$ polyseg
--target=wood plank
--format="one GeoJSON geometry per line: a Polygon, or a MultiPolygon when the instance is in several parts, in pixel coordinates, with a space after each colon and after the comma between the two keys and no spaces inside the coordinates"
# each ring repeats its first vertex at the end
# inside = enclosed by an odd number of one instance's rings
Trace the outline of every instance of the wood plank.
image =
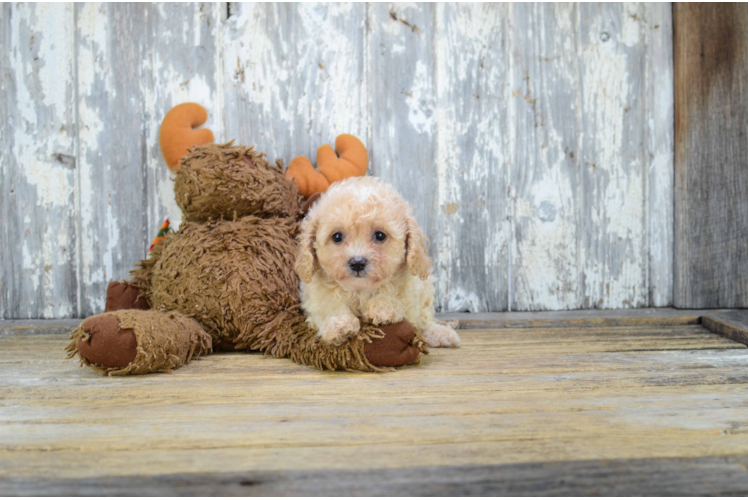
{"type": "MultiPolygon", "coordinates": [[[[613,412],[605,412],[600,418],[571,414],[515,415],[447,415],[419,416],[423,424],[402,416],[386,416],[379,420],[357,416],[337,418],[340,435],[336,435],[334,421],[336,417],[263,420],[248,418],[220,423],[220,430],[210,434],[199,432],[202,428],[216,426],[217,420],[142,422],[137,425],[120,425],[116,422],[92,424],[87,433],[81,424],[5,424],[11,432],[33,432],[38,441],[34,444],[17,444],[4,436],[8,443],[0,451],[0,463],[4,470],[23,476],[23,463],[14,466],[8,458],[14,453],[26,455],[50,452],[61,455],[75,453],[84,445],[92,458],[118,452],[132,456],[171,451],[176,456],[193,449],[197,459],[203,450],[244,449],[248,456],[244,463],[258,468],[257,458],[263,449],[269,454],[265,468],[279,470],[305,467],[302,458],[308,460],[313,450],[320,454],[330,453],[348,447],[341,457],[350,461],[358,451],[371,451],[378,446],[377,458],[380,463],[387,448],[395,450],[403,449],[403,444],[425,451],[431,448],[433,453],[449,447],[466,451],[469,444],[482,443],[487,450],[506,449],[516,455],[507,460],[497,457],[483,463],[508,463],[522,460],[552,461],[573,459],[573,454],[559,453],[559,443],[571,443],[576,448],[589,450],[582,459],[598,456],[605,446],[623,446],[617,451],[604,452],[601,458],[638,458],[658,456],[653,451],[655,446],[667,447],[667,456],[725,455],[743,452],[748,443],[743,426],[732,436],[715,426],[702,429],[641,429],[647,424],[654,428],[655,419],[640,422],[644,425],[623,425],[605,432],[602,426],[615,423],[613,412]],[[303,456],[286,463],[276,459],[290,457],[290,447],[299,450],[303,456]],[[530,425],[542,428],[564,429],[564,432],[529,432],[530,425]],[[626,445],[627,436],[650,442],[626,445]],[[523,451],[517,450],[522,441],[534,441],[523,451]],[[422,436],[410,439],[418,427],[425,429],[422,436]],[[55,433],[72,431],[66,438],[56,439],[55,433]],[[456,421],[470,429],[458,434],[456,421]],[[153,428],[159,429],[159,438],[151,434],[153,428]],[[717,451],[710,453],[709,440],[717,451]],[[500,431],[509,426],[517,431],[500,431]],[[554,455],[545,457],[544,450],[554,455]]],[[[109,468],[82,472],[72,471],[62,463],[62,470],[51,477],[81,477],[110,474],[109,468]]],[[[322,469],[337,468],[337,457],[321,459],[310,468],[322,469]]],[[[436,460],[422,459],[411,463],[415,465],[448,465],[447,456],[436,460]]],[[[735,409],[729,413],[712,410],[711,414],[730,419],[739,418],[740,412],[735,409]]],[[[399,458],[392,459],[391,467],[401,467],[409,464],[399,458]]],[[[362,469],[363,461],[345,467],[353,470],[362,469]]],[[[48,472],[41,462],[38,474],[48,472]]],[[[208,467],[209,472],[217,472],[216,468],[208,467]]]]}
{"type": "Polygon", "coordinates": [[[535,312],[473,313],[441,313],[436,316],[438,320],[450,322],[457,322],[460,329],[483,328],[508,328],[567,327],[645,325],[675,325],[698,324],[702,315],[719,311],[701,310],[684,310],[669,308],[641,308],[637,309],[557,311],[535,312]]]}
{"type": "Polygon", "coordinates": [[[370,469],[358,471],[275,471],[253,470],[230,473],[108,477],[78,480],[58,480],[45,478],[23,479],[8,478],[2,481],[5,491],[12,495],[37,496],[47,495],[86,496],[98,495],[109,496],[179,496],[187,494],[198,496],[517,496],[741,496],[748,490],[748,455],[735,455],[724,457],[666,458],[603,461],[535,462],[519,464],[480,466],[449,466],[370,469]]]}
{"type": "Polygon", "coordinates": [[[366,6],[362,4],[248,4],[232,3],[229,17],[222,29],[223,91],[224,120],[225,140],[234,139],[241,144],[254,144],[273,161],[279,157],[287,163],[296,155],[307,155],[315,164],[317,148],[324,144],[333,144],[337,134],[350,133],[366,141],[368,126],[366,103],[364,40],[364,27],[366,23],[366,6]]]}
{"type": "MultiPolygon", "coordinates": [[[[693,325],[700,324],[705,316],[726,318],[735,315],[745,314],[741,311],[724,309],[720,310],[687,310],[668,308],[646,308],[642,309],[560,311],[534,312],[470,313],[437,313],[437,320],[458,323],[457,327],[461,329],[536,328],[563,328],[568,327],[581,328],[611,326],[658,326],[693,325]]],[[[77,319],[60,319],[56,320],[0,320],[0,333],[5,334],[20,330],[37,333],[64,333],[75,328],[81,321],[77,319]]]]}
{"type": "Polygon", "coordinates": [[[580,168],[579,203],[581,208],[580,229],[581,287],[583,308],[631,308],[649,305],[648,269],[642,262],[648,262],[647,226],[645,190],[649,160],[646,156],[647,139],[642,124],[646,122],[644,76],[643,71],[645,22],[641,4],[579,4],[579,47],[581,62],[581,100],[579,104],[583,132],[576,147],[569,146],[569,155],[574,154],[580,168]]]}
{"type": "Polygon", "coordinates": [[[748,311],[744,310],[735,311],[717,312],[708,314],[702,317],[702,323],[704,327],[717,334],[737,342],[748,345],[748,311]]]}
{"type": "MultiPolygon", "coordinates": [[[[443,321],[458,321],[458,328],[479,328],[483,329],[508,328],[558,328],[570,326],[578,327],[595,326],[678,325],[699,324],[703,316],[735,312],[735,310],[726,309],[716,310],[712,309],[688,310],[669,308],[642,308],[638,309],[557,311],[529,312],[467,313],[437,313],[437,319],[443,321]]],[[[55,320],[0,320],[0,332],[9,332],[14,329],[31,327],[42,332],[47,328],[55,328],[61,325],[72,329],[78,325],[81,320],[73,319],[59,319],[55,320]]]]}
{"type": "Polygon", "coordinates": [[[579,255],[580,223],[580,203],[579,138],[583,135],[580,108],[580,66],[578,30],[579,11],[576,4],[534,4],[513,4],[510,9],[512,31],[510,88],[508,133],[512,135],[509,144],[512,160],[509,166],[513,225],[511,263],[512,295],[509,310],[579,309],[583,303],[579,279],[582,263],[579,255]]]}
{"type": "Polygon", "coordinates": [[[54,320],[0,320],[0,334],[6,334],[16,332],[20,330],[27,332],[51,334],[58,333],[64,333],[73,329],[80,324],[81,319],[56,319],[54,320]]]}
{"type": "MultiPolygon", "coordinates": [[[[727,367],[739,370],[743,354],[740,344],[736,343],[726,351],[725,345],[716,345],[715,349],[701,350],[636,350],[617,353],[608,351],[596,353],[595,358],[584,364],[584,354],[566,352],[562,361],[552,351],[538,352],[529,368],[519,356],[503,357],[494,351],[480,356],[475,352],[474,364],[464,365],[462,357],[447,356],[432,352],[419,366],[402,370],[398,378],[418,377],[417,373],[426,368],[433,370],[441,366],[461,375],[484,373],[490,375],[540,373],[547,374],[594,372],[600,374],[611,372],[650,371],[647,364],[654,363],[672,364],[678,369],[709,370],[727,367]],[[573,361],[573,366],[567,366],[573,361]]],[[[278,378],[302,374],[311,375],[317,372],[312,368],[291,364],[286,360],[278,360],[257,354],[218,354],[202,358],[181,377],[200,378],[210,373],[223,380],[230,380],[235,373],[235,379],[244,379],[265,377],[278,378]]],[[[75,385],[87,384],[94,376],[82,378],[75,363],[65,359],[58,351],[64,344],[59,338],[53,346],[45,346],[43,350],[37,349],[5,356],[0,361],[0,370],[4,376],[12,377],[18,374],[18,370],[28,364],[31,370],[42,370],[33,379],[38,386],[62,377],[66,382],[75,385]]],[[[319,376],[321,380],[338,375],[326,374],[319,376]]]]}
{"type": "MultiPolygon", "coordinates": [[[[479,357],[492,349],[501,349],[505,357],[519,351],[526,357],[541,353],[548,349],[558,352],[573,352],[581,347],[578,344],[584,344],[581,348],[589,352],[603,352],[607,351],[622,352],[633,350],[666,350],[687,349],[696,346],[702,349],[709,349],[721,346],[728,348],[744,348],[743,345],[714,334],[700,325],[667,327],[656,326],[588,328],[532,329],[473,330],[466,332],[471,340],[471,346],[467,350],[480,349],[474,355],[479,357]],[[532,348],[532,354],[521,351],[532,348]]],[[[27,336],[24,330],[14,336],[8,335],[4,336],[5,352],[0,359],[18,354],[23,355],[27,351],[33,351],[34,344],[44,345],[57,344],[64,340],[56,336],[51,337],[52,342],[44,342],[45,338],[38,335],[31,337],[27,336]],[[31,338],[25,342],[23,338],[31,338]]]]}
{"type": "Polygon", "coordinates": [[[678,307],[748,307],[748,240],[745,229],[748,225],[748,155],[745,137],[748,132],[748,76],[748,5],[723,3],[713,5],[676,3],[674,7],[675,125],[675,233],[674,304],[678,307]]]}
{"type": "Polygon", "coordinates": [[[744,452],[746,443],[742,435],[719,436],[703,430],[669,434],[663,439],[664,431],[647,436],[626,428],[628,436],[604,437],[589,437],[585,440],[562,438],[549,440],[532,438],[464,443],[433,443],[425,445],[401,444],[390,445],[368,444],[353,446],[247,448],[242,446],[211,449],[207,441],[203,449],[133,450],[92,451],[81,453],[79,443],[77,451],[59,450],[49,447],[44,451],[0,451],[0,465],[15,478],[77,478],[119,475],[153,475],[198,472],[203,473],[242,472],[258,470],[345,470],[349,472],[369,468],[399,468],[412,466],[485,465],[546,461],[557,462],[580,460],[609,460],[622,459],[620,450],[628,448],[625,459],[649,458],[653,447],[660,446],[662,457],[725,456],[744,452]],[[84,454],[87,466],[65,467],[63,475],[59,464],[79,464],[84,454]],[[647,440],[647,444],[630,442],[633,437],[647,440]],[[705,438],[698,441],[693,439],[700,434],[705,438]]]}
{"type": "Polygon", "coordinates": [[[81,275],[79,315],[84,317],[101,312],[104,308],[106,289],[109,281],[126,279],[134,264],[144,257],[154,230],[148,229],[146,175],[146,142],[142,132],[145,123],[142,62],[147,58],[145,39],[146,7],[142,4],[77,4],[75,8],[78,81],[77,110],[79,149],[80,200],[79,209],[80,224],[79,239],[81,275]]]}
{"type": "MultiPolygon", "coordinates": [[[[624,417],[632,422],[647,424],[657,421],[678,426],[676,413],[705,428],[704,438],[720,433],[727,435],[745,433],[745,424],[740,418],[740,406],[746,400],[735,394],[743,388],[735,385],[730,389],[709,387],[688,387],[695,391],[688,399],[680,398],[674,387],[646,388],[638,397],[634,388],[625,388],[617,399],[605,399],[606,393],[602,390],[584,393],[574,389],[566,400],[549,391],[532,393],[530,398],[521,393],[497,396],[491,393],[468,395],[432,395],[393,405],[393,396],[367,399],[359,396],[349,400],[335,396],[323,402],[320,397],[302,396],[292,402],[287,399],[264,397],[261,405],[248,398],[210,398],[197,404],[166,405],[159,402],[138,401],[138,406],[117,399],[110,405],[87,397],[88,410],[82,413],[78,407],[60,400],[47,402],[47,407],[16,397],[12,402],[17,411],[12,418],[5,417],[1,421],[11,431],[34,432],[36,441],[13,436],[4,439],[3,450],[17,452],[38,450],[53,440],[57,451],[76,451],[81,443],[91,437],[89,451],[103,454],[113,451],[212,449],[227,447],[261,448],[316,447],[373,444],[403,444],[402,436],[379,434],[382,425],[376,421],[387,421],[386,428],[399,427],[407,433],[415,418],[422,419],[426,435],[406,440],[411,444],[436,444],[433,429],[444,421],[457,421],[476,426],[475,431],[440,430],[439,443],[463,443],[477,439],[493,441],[525,439],[530,432],[529,425],[563,427],[563,433],[550,435],[546,430],[531,435],[537,439],[549,440],[591,435],[580,426],[624,417]],[[160,436],[153,436],[149,429],[162,426],[173,428],[160,436]],[[339,434],[333,434],[331,421],[348,423],[339,434]],[[492,429],[497,422],[515,427],[514,431],[499,431],[492,429]],[[225,426],[221,431],[207,432],[218,420],[225,426]],[[190,435],[175,442],[171,437],[181,432],[190,435]],[[635,401],[643,403],[631,408],[620,408],[635,401]],[[55,406],[57,415],[49,415],[50,404],[55,406]],[[254,429],[251,437],[245,431],[250,425],[254,429]],[[551,395],[547,404],[536,403],[551,395]],[[487,425],[491,430],[477,430],[487,425]],[[54,432],[62,432],[63,436],[54,436],[54,432]],[[563,421],[575,421],[572,426],[563,421]]],[[[639,428],[636,433],[647,432],[639,428]]]]}
{"type": "MultiPolygon", "coordinates": [[[[580,413],[583,420],[599,417],[664,418],[677,425],[676,407],[700,423],[708,422],[721,429],[729,428],[745,400],[743,389],[748,380],[744,374],[735,375],[747,357],[744,348],[704,354],[699,352],[658,354],[646,353],[639,359],[677,363],[670,373],[645,368],[634,353],[594,355],[617,362],[610,370],[601,362],[567,373],[562,371],[569,363],[549,364],[532,360],[539,369],[522,371],[517,360],[493,364],[497,369],[491,370],[486,360],[477,360],[475,370],[460,370],[448,360],[422,367],[420,371],[435,379],[423,383],[423,376],[411,371],[397,379],[420,389],[403,400],[389,378],[378,382],[362,377],[350,380],[339,377],[319,378],[312,372],[285,373],[268,363],[275,371],[263,369],[262,361],[245,356],[244,364],[210,365],[204,362],[172,381],[165,381],[163,376],[144,380],[136,388],[118,379],[76,378],[61,365],[26,363],[28,371],[20,373],[16,365],[15,384],[4,383],[3,422],[58,425],[73,422],[74,426],[56,441],[68,441],[74,435],[86,432],[85,426],[97,422],[131,427],[150,422],[173,421],[175,426],[216,419],[232,422],[249,419],[263,421],[264,430],[273,431],[271,420],[289,417],[322,419],[328,417],[353,418],[466,415],[482,418],[491,415],[545,414],[551,421],[561,414],[580,413]],[[221,393],[207,393],[198,400],[194,392],[204,392],[206,378],[221,386],[221,393]],[[436,373],[435,365],[454,374],[454,383],[436,373]],[[624,360],[632,360],[631,369],[624,365],[624,360]],[[229,369],[234,369],[238,374],[231,379],[229,369]],[[467,382],[472,386],[466,389],[458,387],[467,382]],[[53,372],[61,375],[62,379],[49,376],[53,372]],[[30,369],[42,374],[36,378],[30,369]],[[699,356],[708,361],[698,364],[699,356]],[[637,417],[635,411],[645,412],[637,417]]],[[[201,431],[178,446],[198,443],[205,432],[230,440],[223,431],[201,431]]],[[[37,446],[32,437],[3,436],[16,442],[20,438],[29,446],[37,446]]],[[[294,427],[294,435],[308,441],[302,430],[294,427]]],[[[332,439],[352,438],[347,431],[332,439]]],[[[4,376],[13,371],[3,367],[4,376]]]]}
{"type": "Polygon", "coordinates": [[[673,211],[674,155],[673,37],[672,3],[647,3],[642,6],[643,18],[638,22],[644,27],[645,59],[643,79],[646,93],[644,97],[647,145],[645,163],[647,167],[646,192],[647,202],[649,307],[665,307],[673,304],[673,237],[674,215],[673,211]]]}
{"type": "MultiPolygon", "coordinates": [[[[508,166],[511,160],[506,147],[512,141],[506,108],[509,64],[508,5],[495,4],[440,4],[436,6],[434,20],[422,28],[424,36],[432,40],[435,62],[435,109],[427,108],[436,119],[436,134],[432,139],[436,155],[434,164],[427,157],[416,162],[431,168],[438,181],[437,197],[427,208],[435,233],[433,255],[437,263],[437,306],[440,310],[476,312],[506,310],[509,306],[510,231],[507,219],[510,208],[508,198],[508,166]]],[[[418,74],[420,60],[416,58],[414,84],[416,90],[424,79],[418,74]]],[[[408,187],[410,192],[426,188],[420,178],[408,187]]],[[[408,57],[418,55],[407,51],[408,57]]]]}
{"type": "Polygon", "coordinates": [[[0,135],[0,252],[2,264],[0,271],[0,313],[3,318],[40,318],[71,317],[79,315],[76,239],[76,191],[78,171],[75,136],[75,68],[73,34],[74,19],[72,4],[18,4],[3,4],[0,19],[0,90],[0,119],[3,123],[0,135]]]}

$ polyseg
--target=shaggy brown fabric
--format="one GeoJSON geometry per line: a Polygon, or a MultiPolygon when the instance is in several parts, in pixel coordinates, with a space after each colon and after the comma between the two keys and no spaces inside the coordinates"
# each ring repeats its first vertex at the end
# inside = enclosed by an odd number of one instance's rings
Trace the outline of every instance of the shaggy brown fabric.
{"type": "Polygon", "coordinates": [[[408,364],[417,364],[420,360],[420,354],[428,352],[422,339],[417,335],[405,340],[401,337],[397,342],[386,341],[388,326],[377,327],[368,323],[362,323],[359,335],[341,346],[335,346],[321,342],[318,338],[315,331],[308,326],[303,316],[297,315],[290,322],[290,332],[287,331],[289,324],[284,324],[284,328],[272,332],[255,345],[276,357],[288,357],[298,363],[326,370],[369,371],[379,372],[392,370],[392,367],[408,364]],[[372,345],[378,346],[372,352],[376,353],[373,360],[367,353],[367,348],[372,345]],[[409,341],[411,346],[405,346],[409,341]]]}
{"type": "Polygon", "coordinates": [[[379,372],[388,370],[388,368],[373,365],[364,354],[364,349],[367,344],[382,336],[381,330],[370,324],[362,324],[361,331],[357,338],[351,340],[340,346],[331,345],[320,341],[316,335],[316,331],[309,327],[299,309],[296,308],[281,315],[281,320],[273,328],[265,329],[258,335],[242,339],[250,349],[257,349],[280,358],[287,357],[297,363],[314,367],[321,370],[337,370],[379,372]]]}
{"type": "Polygon", "coordinates": [[[175,194],[177,203],[182,210],[186,221],[205,221],[211,219],[231,219],[248,215],[254,215],[262,217],[295,217],[299,207],[299,197],[295,187],[285,179],[282,163],[271,164],[265,159],[265,155],[257,152],[251,147],[227,145],[211,144],[197,147],[187,156],[183,157],[175,178],[175,194]]]}
{"type": "Polygon", "coordinates": [[[77,343],[77,348],[80,355],[92,363],[110,368],[125,368],[134,360],[137,354],[137,341],[133,329],[120,329],[118,317],[109,315],[93,316],[84,321],[81,327],[88,335],[86,339],[80,338],[77,343]]]}
{"type": "MultiPolygon", "coordinates": [[[[227,351],[232,342],[235,350],[259,350],[277,357],[290,357],[294,362],[331,370],[382,371],[367,359],[364,350],[366,345],[381,336],[381,331],[372,325],[363,325],[360,337],[339,347],[320,342],[301,314],[298,293],[298,278],[293,271],[297,224],[288,218],[262,218],[247,216],[235,221],[185,222],[178,232],[168,235],[158,261],[153,269],[148,298],[153,309],[164,311],[178,311],[197,320],[212,337],[213,345],[227,351]]],[[[407,350],[413,363],[417,359],[412,350],[407,350]]],[[[397,355],[403,358],[402,349],[398,347],[397,355]]],[[[395,361],[385,366],[396,366],[395,361]]]]}
{"type": "Polygon", "coordinates": [[[130,286],[124,283],[113,281],[108,284],[106,297],[105,312],[127,309],[135,309],[146,310],[150,309],[149,305],[141,290],[134,286],[130,286]]]}
{"type": "MultiPolygon", "coordinates": [[[[131,279],[122,281],[127,286],[131,286],[139,290],[143,296],[147,299],[149,290],[151,285],[151,281],[154,267],[160,258],[162,252],[163,252],[165,240],[159,240],[154,246],[148,255],[147,258],[136,264],[136,268],[130,271],[131,279]]],[[[167,235],[173,233],[170,231],[167,235]]]]}
{"type": "Polygon", "coordinates": [[[421,352],[426,352],[422,338],[401,325],[379,328],[364,323],[358,337],[338,347],[322,343],[301,313],[298,292],[298,278],[293,270],[299,216],[315,199],[300,207],[296,188],[284,178],[281,164],[272,165],[253,149],[229,144],[199,146],[181,160],[175,183],[176,200],[184,213],[184,220],[178,232],[170,232],[132,272],[132,279],[116,287],[129,301],[136,294],[145,297],[152,310],[119,310],[87,320],[71,334],[72,342],[67,348],[70,356],[79,354],[82,363],[101,373],[112,375],[140,374],[179,368],[195,355],[210,353],[214,350],[259,350],[277,357],[287,357],[298,363],[329,370],[386,371],[392,366],[418,362],[421,352]],[[136,356],[122,368],[124,358],[115,356],[130,352],[103,334],[99,337],[112,348],[102,348],[97,341],[96,324],[130,348],[123,331],[131,331],[136,343],[136,356]]]}
{"type": "Polygon", "coordinates": [[[298,306],[298,279],[293,270],[297,224],[289,218],[262,218],[247,216],[235,221],[183,222],[179,231],[166,237],[160,258],[154,267],[148,298],[152,308],[164,311],[179,311],[197,320],[213,338],[216,344],[222,344],[222,337],[235,342],[238,349],[248,349],[252,339],[283,322],[284,313],[298,306]]]}
{"type": "Polygon", "coordinates": [[[196,321],[176,312],[166,313],[155,311],[131,310],[122,310],[97,316],[83,322],[77,329],[70,333],[71,343],[67,346],[68,358],[78,354],[82,365],[88,366],[95,371],[107,375],[119,375],[144,374],[158,371],[167,372],[182,366],[195,357],[212,352],[211,338],[196,321]],[[134,359],[124,368],[104,366],[97,364],[83,355],[79,348],[80,342],[89,342],[92,333],[86,330],[86,325],[90,326],[92,320],[97,320],[99,325],[103,324],[111,333],[113,325],[100,318],[110,316],[117,318],[119,330],[130,330],[134,333],[137,344],[137,353],[134,359]]]}

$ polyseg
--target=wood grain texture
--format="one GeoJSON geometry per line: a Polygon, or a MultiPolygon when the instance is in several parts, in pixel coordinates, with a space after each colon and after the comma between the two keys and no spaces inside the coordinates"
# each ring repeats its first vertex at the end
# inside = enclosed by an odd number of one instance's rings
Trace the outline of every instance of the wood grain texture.
{"type": "Polygon", "coordinates": [[[74,20],[72,4],[3,4],[0,19],[0,61],[2,94],[0,108],[0,235],[0,306],[3,318],[68,317],[78,315],[78,273],[76,243],[76,184],[77,180],[74,57],[74,20]]]}
{"type": "Polygon", "coordinates": [[[743,344],[748,345],[748,311],[744,310],[733,310],[731,311],[718,311],[710,312],[702,317],[702,323],[704,327],[717,334],[743,344]]]}
{"type": "MultiPolygon", "coordinates": [[[[442,321],[458,321],[458,328],[477,329],[520,328],[547,328],[625,326],[665,326],[702,324],[704,316],[711,316],[717,321],[729,322],[738,325],[745,323],[748,330],[748,319],[744,319],[745,311],[725,309],[721,310],[688,310],[669,308],[641,308],[640,309],[594,310],[527,312],[459,313],[437,313],[436,319],[442,321]]],[[[76,319],[57,319],[53,320],[0,320],[0,334],[15,333],[22,329],[26,332],[43,332],[48,328],[63,329],[46,332],[49,334],[69,332],[81,322],[76,319]]]]}
{"type": "Polygon", "coordinates": [[[176,227],[181,217],[173,198],[172,181],[158,150],[158,127],[165,111],[181,101],[205,103],[217,140],[255,144],[273,160],[304,154],[316,160],[316,148],[346,131],[363,138],[371,153],[370,172],[393,183],[410,201],[430,241],[440,311],[552,310],[662,306],[672,304],[673,255],[672,60],[670,5],[494,4],[233,4],[83,5],[68,7],[4,5],[3,25],[26,30],[35,23],[47,33],[38,49],[20,41],[20,30],[4,29],[3,88],[3,158],[2,239],[2,317],[72,317],[101,311],[107,281],[126,277],[168,215],[176,227]],[[73,22],[47,30],[43,20],[72,14],[73,22]],[[18,125],[21,110],[34,110],[33,126],[18,125]],[[22,167],[33,155],[41,175],[22,167]]]}
{"type": "Polygon", "coordinates": [[[507,169],[509,162],[506,145],[511,141],[510,128],[503,125],[507,123],[507,81],[509,73],[508,8],[507,4],[440,4],[436,9],[435,38],[437,103],[436,172],[439,183],[437,205],[430,215],[437,230],[435,256],[438,268],[437,285],[441,299],[437,304],[445,311],[480,311],[505,310],[509,305],[510,254],[509,247],[512,235],[508,230],[507,169]]]}
{"type": "Polygon", "coordinates": [[[317,148],[324,144],[333,144],[337,134],[349,133],[366,139],[368,126],[365,108],[365,83],[364,28],[366,24],[366,4],[246,4],[232,3],[229,17],[222,29],[223,101],[226,139],[234,139],[243,144],[254,144],[273,161],[279,157],[287,163],[296,155],[305,155],[315,164],[317,148]]]}
{"type": "Polygon", "coordinates": [[[578,32],[578,6],[554,4],[517,4],[511,6],[511,75],[508,102],[510,117],[506,127],[511,137],[509,144],[511,155],[509,167],[513,232],[510,270],[512,283],[511,310],[578,309],[584,305],[580,279],[583,263],[579,251],[581,178],[578,166],[580,154],[579,139],[584,135],[581,120],[580,100],[581,92],[580,75],[579,38],[568,34],[578,32]]]}
{"type": "Polygon", "coordinates": [[[664,306],[671,301],[672,233],[672,126],[672,92],[668,93],[668,81],[672,80],[670,44],[667,35],[671,17],[667,8],[633,4],[604,6],[596,5],[521,4],[512,6],[512,51],[513,61],[511,117],[518,130],[516,139],[509,142],[514,150],[510,182],[513,207],[512,296],[511,310],[664,306]],[[580,33],[577,37],[564,36],[570,32],[580,33]]]}
{"type": "Polygon", "coordinates": [[[645,113],[647,139],[645,161],[647,169],[647,203],[648,217],[649,307],[665,307],[673,304],[673,236],[674,226],[673,199],[674,173],[673,169],[674,153],[674,118],[672,16],[672,5],[668,3],[648,3],[643,5],[645,52],[644,57],[645,113]]]}
{"type": "Polygon", "coordinates": [[[745,138],[748,131],[748,5],[720,3],[715,5],[693,4],[676,4],[674,11],[675,115],[675,233],[674,304],[679,307],[748,307],[748,186],[748,149],[745,138]]]}
{"type": "Polygon", "coordinates": [[[2,482],[9,495],[40,496],[44,495],[69,496],[287,496],[689,496],[743,496],[748,489],[748,455],[736,455],[725,457],[666,458],[630,460],[539,462],[506,465],[409,467],[398,469],[373,469],[356,471],[251,471],[234,473],[157,475],[153,476],[116,476],[76,480],[20,480],[9,478],[2,482]]]}
{"type": "Polygon", "coordinates": [[[77,96],[79,201],[79,248],[81,302],[79,313],[83,317],[103,311],[108,281],[126,279],[134,263],[145,257],[148,241],[153,232],[148,229],[146,175],[146,139],[143,133],[145,118],[143,79],[143,62],[146,58],[145,29],[147,18],[143,4],[76,4],[76,45],[78,80],[77,96]]]}
{"type": "Polygon", "coordinates": [[[642,99],[644,90],[642,66],[643,56],[641,7],[637,4],[579,4],[581,66],[580,70],[582,127],[585,132],[580,138],[577,155],[580,167],[580,238],[583,308],[642,307],[648,304],[647,271],[640,263],[647,256],[645,182],[648,163],[644,158],[646,139],[643,134],[646,116],[642,99]]]}
{"type": "Polygon", "coordinates": [[[387,487],[413,481],[438,491],[490,492],[502,485],[515,492],[546,491],[591,491],[595,486],[612,491],[677,492],[691,484],[687,478],[702,477],[698,491],[735,491],[742,478],[735,476],[748,442],[744,412],[748,376],[742,372],[748,357],[745,346],[714,335],[698,325],[502,329],[464,331],[461,349],[434,349],[421,365],[382,375],[321,372],[283,360],[248,354],[212,354],[170,375],[117,378],[98,376],[61,357],[65,339],[52,321],[46,334],[42,324],[0,328],[0,488],[17,494],[47,491],[145,493],[177,491],[181,494],[244,492],[311,492],[318,480],[324,483],[315,492],[346,491],[363,473],[382,480],[361,480],[361,492],[399,492],[387,487]],[[705,479],[707,469],[720,481],[732,473],[735,481],[720,489],[705,479]],[[663,472],[659,484],[643,477],[646,469],[663,472]],[[639,490],[624,489],[640,476],[639,490]]]}
{"type": "Polygon", "coordinates": [[[667,308],[645,309],[604,310],[590,310],[535,312],[475,313],[442,313],[436,316],[441,321],[457,321],[459,329],[506,328],[526,328],[547,327],[545,328],[628,326],[657,325],[662,326],[700,324],[703,314],[714,311],[694,310],[678,310],[667,308]]]}

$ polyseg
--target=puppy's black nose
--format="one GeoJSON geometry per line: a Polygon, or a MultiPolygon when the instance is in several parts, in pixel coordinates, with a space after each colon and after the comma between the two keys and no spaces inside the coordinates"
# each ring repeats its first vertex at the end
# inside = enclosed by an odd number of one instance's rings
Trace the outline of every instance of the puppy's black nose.
{"type": "Polygon", "coordinates": [[[352,257],[348,262],[349,266],[351,270],[357,273],[363,271],[368,263],[367,259],[360,257],[352,257]]]}

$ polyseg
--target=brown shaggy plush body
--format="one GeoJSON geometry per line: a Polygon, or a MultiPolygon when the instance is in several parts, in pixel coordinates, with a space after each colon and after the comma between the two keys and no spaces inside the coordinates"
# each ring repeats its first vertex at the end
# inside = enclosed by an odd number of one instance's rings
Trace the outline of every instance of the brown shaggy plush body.
{"type": "Polygon", "coordinates": [[[229,144],[200,146],[182,160],[175,181],[175,194],[185,216],[179,231],[168,234],[132,272],[132,279],[120,287],[133,297],[146,297],[151,311],[130,310],[105,313],[117,315],[120,330],[110,334],[136,335],[138,354],[128,368],[95,366],[81,355],[80,343],[91,338],[85,322],[71,334],[70,355],[79,354],[83,363],[101,373],[120,375],[172,370],[188,362],[194,356],[218,350],[257,350],[279,357],[288,357],[299,363],[330,370],[383,371],[386,367],[416,362],[420,351],[426,351],[418,336],[409,342],[408,328],[399,327],[389,343],[400,339],[401,347],[381,343],[383,328],[364,323],[358,336],[342,346],[332,346],[319,341],[315,330],[309,327],[300,311],[297,277],[293,270],[299,225],[300,198],[294,185],[285,180],[280,163],[271,164],[253,149],[229,144]],[[377,355],[376,350],[366,349],[373,341],[389,360],[406,359],[402,362],[372,364],[365,354],[377,355]]]}
{"type": "Polygon", "coordinates": [[[253,216],[247,216],[235,221],[212,221],[205,223],[185,222],[177,233],[168,236],[159,260],[153,268],[152,282],[147,297],[152,308],[165,311],[175,310],[191,316],[200,322],[212,336],[215,344],[237,340],[236,349],[245,349],[251,339],[282,320],[283,314],[297,306],[298,302],[295,291],[298,279],[292,269],[297,223],[289,218],[264,219],[253,216]]]}
{"type": "Polygon", "coordinates": [[[175,196],[177,203],[183,212],[185,221],[206,221],[212,219],[231,219],[251,214],[261,217],[296,217],[299,207],[299,198],[295,186],[285,179],[282,163],[271,164],[265,159],[264,155],[256,152],[253,147],[237,146],[228,143],[223,145],[211,144],[196,148],[191,154],[183,158],[175,179],[175,196]]]}

